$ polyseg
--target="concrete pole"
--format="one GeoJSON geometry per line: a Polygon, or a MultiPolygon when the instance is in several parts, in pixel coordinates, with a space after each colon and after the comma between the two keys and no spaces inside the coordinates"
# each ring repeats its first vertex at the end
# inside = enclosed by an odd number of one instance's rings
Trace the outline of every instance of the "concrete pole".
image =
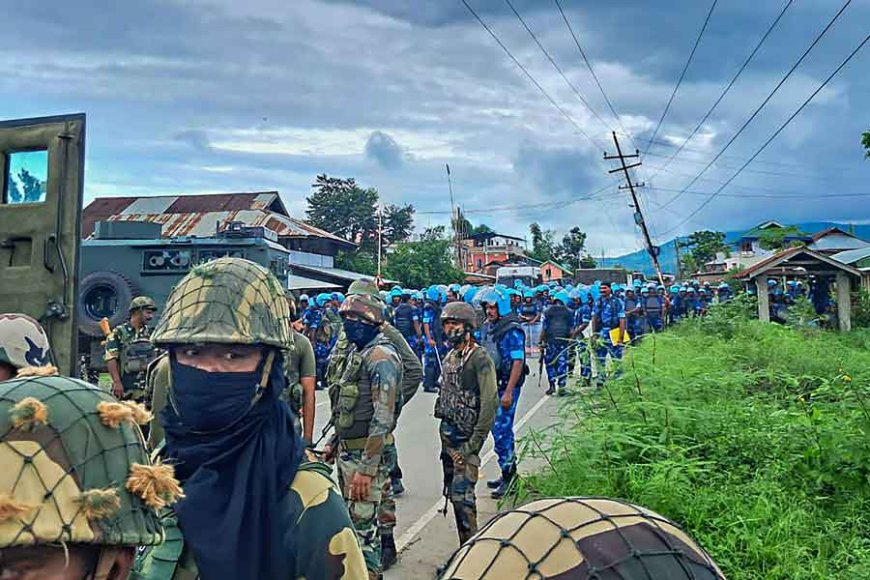
{"type": "Polygon", "coordinates": [[[837,294],[837,305],[839,329],[843,332],[847,332],[851,330],[851,298],[850,294],[851,286],[851,281],[849,275],[840,271],[836,276],[837,294]]]}
{"type": "Polygon", "coordinates": [[[769,322],[770,320],[768,281],[768,277],[765,275],[761,275],[755,278],[756,290],[757,294],[758,314],[759,320],[765,322],[769,322]]]}

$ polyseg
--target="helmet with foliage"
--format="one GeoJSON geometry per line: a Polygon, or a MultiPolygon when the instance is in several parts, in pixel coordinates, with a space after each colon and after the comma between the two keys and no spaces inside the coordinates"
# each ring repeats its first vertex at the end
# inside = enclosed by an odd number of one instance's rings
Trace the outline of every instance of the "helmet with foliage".
{"type": "Polygon", "coordinates": [[[352,282],[348,289],[347,296],[365,294],[376,298],[381,299],[381,294],[378,290],[373,280],[362,278],[352,282]]]}
{"type": "Polygon", "coordinates": [[[163,531],[157,511],[173,503],[182,493],[171,466],[150,463],[139,425],[150,420],[151,415],[143,406],[133,403],[120,403],[108,393],[81,380],[58,376],[30,376],[0,382],[0,459],[4,467],[0,480],[0,548],[46,544],[57,545],[73,543],[126,546],[154,545],[163,542],[163,531]]]}
{"type": "Polygon", "coordinates": [[[14,313],[0,314],[0,362],[8,365],[16,369],[44,366],[50,364],[50,348],[47,334],[36,320],[24,314],[14,313]]]}
{"type": "Polygon", "coordinates": [[[147,296],[140,296],[133,298],[129,306],[129,312],[131,313],[137,310],[148,310],[157,311],[158,309],[156,302],[151,298],[147,296]]]}
{"type": "Polygon", "coordinates": [[[262,266],[244,259],[225,257],[195,267],[173,289],[167,301],[165,309],[152,335],[154,344],[175,344],[208,343],[266,345],[284,349],[293,349],[293,339],[288,326],[289,310],[285,293],[278,279],[262,266]]]}
{"type": "Polygon", "coordinates": [[[365,320],[373,324],[380,324],[384,322],[384,306],[381,301],[367,294],[354,294],[348,296],[339,309],[339,314],[343,317],[349,313],[353,313],[365,320]]]}
{"type": "Polygon", "coordinates": [[[615,578],[626,580],[719,580],[725,578],[709,555],[675,524],[660,515],[641,507],[611,499],[574,497],[538,500],[497,516],[454,554],[441,578],[468,580],[486,578],[570,578],[574,579],[615,578]]]}
{"type": "Polygon", "coordinates": [[[467,324],[473,330],[478,329],[478,317],[473,307],[469,304],[464,302],[457,301],[446,304],[442,311],[440,317],[442,321],[449,320],[460,320],[467,324]]]}

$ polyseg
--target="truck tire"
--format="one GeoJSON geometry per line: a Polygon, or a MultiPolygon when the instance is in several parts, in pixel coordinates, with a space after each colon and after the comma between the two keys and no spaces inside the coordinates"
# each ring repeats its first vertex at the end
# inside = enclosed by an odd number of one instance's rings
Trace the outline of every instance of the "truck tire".
{"type": "Polygon", "coordinates": [[[96,318],[93,308],[93,301],[100,293],[104,298],[113,295],[116,306],[110,316],[108,316],[110,327],[114,328],[127,320],[129,304],[137,292],[135,286],[124,276],[115,272],[107,271],[89,273],[82,281],[79,288],[79,331],[90,337],[104,337],[99,325],[102,316],[96,318]]]}

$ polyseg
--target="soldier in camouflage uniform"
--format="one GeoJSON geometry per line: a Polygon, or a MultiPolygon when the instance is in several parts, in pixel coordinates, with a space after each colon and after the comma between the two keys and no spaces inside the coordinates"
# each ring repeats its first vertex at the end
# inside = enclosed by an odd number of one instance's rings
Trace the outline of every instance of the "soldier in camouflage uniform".
{"type": "Polygon", "coordinates": [[[480,464],[479,453],[493,424],[498,407],[497,384],[495,366],[487,351],[474,342],[473,333],[477,328],[477,315],[472,306],[463,302],[450,302],[440,313],[445,336],[452,347],[443,361],[442,384],[435,406],[435,417],[441,419],[439,431],[442,445],[441,458],[444,474],[445,494],[453,504],[460,544],[468,540],[477,530],[477,516],[475,490],[480,464]]]}
{"type": "MultiPolygon", "coordinates": [[[[149,420],[148,411],[133,403],[118,403],[111,395],[86,382],[65,377],[33,375],[0,382],[0,510],[0,579],[78,579],[125,580],[131,570],[137,547],[160,544],[164,537],[157,510],[173,502],[182,493],[171,466],[150,463],[137,422],[149,420]]],[[[7,346],[9,335],[0,338],[0,348],[7,346]]]]}
{"type": "Polygon", "coordinates": [[[312,442],[315,418],[316,360],[313,348],[309,340],[295,328],[299,320],[295,304],[288,295],[288,304],[290,312],[291,329],[295,348],[287,356],[285,362],[288,386],[280,396],[289,406],[295,418],[301,416],[301,433],[306,447],[312,446],[312,442]]]}
{"type": "Polygon", "coordinates": [[[280,282],[265,268],[241,258],[220,258],[194,268],[173,290],[151,340],[169,351],[155,371],[167,384],[154,387],[167,393],[160,417],[165,436],[160,455],[175,466],[186,496],[163,517],[169,541],[142,553],[137,561],[135,578],[168,579],[365,578],[365,564],[346,507],[326,465],[307,461],[300,436],[296,433],[289,408],[279,397],[287,386],[284,359],[295,347],[290,329],[288,303],[280,282]]]}
{"type": "Polygon", "coordinates": [[[341,307],[344,335],[349,344],[348,348],[333,354],[327,377],[336,433],[327,446],[327,457],[336,456],[339,478],[363,552],[370,578],[378,578],[382,572],[381,541],[378,526],[378,517],[384,491],[388,486],[390,466],[385,460],[385,448],[392,443],[397,413],[401,406],[402,363],[398,352],[381,330],[384,320],[384,304],[371,295],[349,295],[341,307]]]}
{"type": "Polygon", "coordinates": [[[620,501],[603,498],[568,497],[538,500],[498,515],[454,554],[439,577],[446,579],[476,580],[486,578],[568,579],[675,580],[724,580],[724,576],[708,554],[687,534],[671,521],[647,509],[620,501]]]}
{"type": "Polygon", "coordinates": [[[36,320],[24,314],[16,313],[0,314],[0,381],[7,380],[16,376],[20,370],[29,367],[44,367],[50,364],[51,358],[48,338],[44,330],[36,320]]]}
{"type": "Polygon", "coordinates": [[[157,310],[156,304],[150,297],[140,296],[133,299],[129,307],[129,321],[113,329],[106,339],[104,358],[111,378],[113,394],[119,399],[144,402],[146,397],[145,372],[149,363],[155,358],[156,354],[149,340],[151,332],[149,325],[157,310]]]}

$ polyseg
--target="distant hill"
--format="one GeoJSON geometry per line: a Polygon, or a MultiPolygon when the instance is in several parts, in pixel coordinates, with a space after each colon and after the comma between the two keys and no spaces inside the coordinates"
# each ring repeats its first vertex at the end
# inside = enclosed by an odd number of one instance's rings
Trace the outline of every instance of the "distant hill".
{"type": "MultiPolygon", "coordinates": [[[[607,258],[597,258],[598,266],[603,268],[621,266],[630,271],[641,271],[648,275],[654,275],[654,269],[646,251],[646,249],[617,257],[607,258]]],[[[850,227],[854,227],[854,234],[859,237],[870,241],[870,224],[857,225],[851,226],[847,224],[828,222],[808,222],[808,223],[793,224],[806,234],[813,234],[832,227],[838,227],[845,231],[849,231],[850,227]]],[[[677,273],[676,255],[673,238],[661,246],[660,263],[665,273],[677,273]]],[[[745,230],[731,231],[726,232],[726,242],[733,245],[749,228],[745,230]]],[[[686,238],[680,237],[681,242],[686,238]]]]}

